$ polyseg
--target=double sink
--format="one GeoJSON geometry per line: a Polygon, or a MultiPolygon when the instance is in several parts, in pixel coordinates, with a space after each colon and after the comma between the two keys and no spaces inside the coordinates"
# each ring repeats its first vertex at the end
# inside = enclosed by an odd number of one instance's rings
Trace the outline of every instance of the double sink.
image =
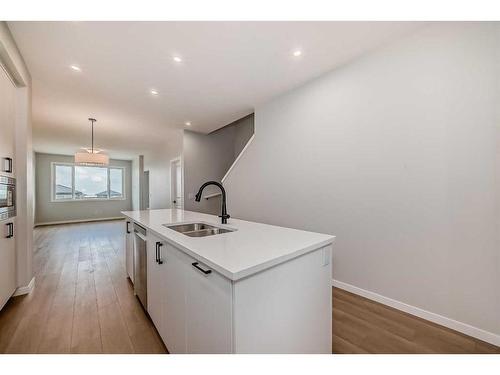
{"type": "Polygon", "coordinates": [[[183,234],[190,237],[203,237],[221,234],[231,232],[235,230],[231,229],[217,227],[209,224],[203,223],[190,223],[188,224],[170,225],[164,224],[164,226],[168,228],[183,234]]]}

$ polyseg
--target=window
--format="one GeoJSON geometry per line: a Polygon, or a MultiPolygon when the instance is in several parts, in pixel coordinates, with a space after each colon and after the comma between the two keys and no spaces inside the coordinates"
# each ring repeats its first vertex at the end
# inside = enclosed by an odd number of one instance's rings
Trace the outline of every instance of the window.
{"type": "Polygon", "coordinates": [[[123,168],[113,167],[104,167],[84,166],[68,164],[59,164],[53,163],[53,200],[57,201],[80,200],[124,199],[124,172],[123,168]]]}
{"type": "Polygon", "coordinates": [[[61,200],[72,199],[73,194],[72,183],[72,177],[73,179],[72,171],[72,167],[65,165],[55,165],[55,200],[61,200]]]}
{"type": "Polygon", "coordinates": [[[123,169],[111,168],[109,170],[110,177],[109,175],[109,194],[110,198],[119,198],[123,196],[123,169]]]}
{"type": "Polygon", "coordinates": [[[109,198],[108,191],[108,184],[107,179],[108,169],[102,167],[74,166],[75,173],[74,196],[75,199],[93,199],[98,198],[105,199],[109,198]]]}

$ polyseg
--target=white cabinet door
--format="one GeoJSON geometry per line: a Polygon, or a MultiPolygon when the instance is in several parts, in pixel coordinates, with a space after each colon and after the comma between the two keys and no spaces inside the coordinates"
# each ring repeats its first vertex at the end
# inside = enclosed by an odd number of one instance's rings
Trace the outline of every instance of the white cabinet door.
{"type": "Polygon", "coordinates": [[[152,234],[148,233],[147,239],[148,253],[148,312],[156,328],[170,353],[232,353],[232,285],[231,281],[218,274],[152,234]]]}
{"type": "Polygon", "coordinates": [[[148,232],[147,239],[147,260],[148,258],[147,267],[147,310],[157,330],[161,333],[162,330],[163,300],[162,292],[164,281],[162,277],[163,265],[158,262],[157,253],[157,244],[162,242],[161,240],[148,232]]]}
{"type": "MultiPolygon", "coordinates": [[[[0,135],[0,173],[11,177],[14,173],[14,169],[10,173],[6,170],[5,166],[9,164],[4,161],[7,158],[13,159],[14,155],[15,141],[15,88],[14,86],[1,66],[0,67],[0,135]]],[[[12,170],[16,164],[12,162],[12,170]]]]}
{"type": "Polygon", "coordinates": [[[127,219],[126,224],[126,229],[125,227],[126,233],[126,268],[127,274],[131,281],[134,282],[134,236],[132,228],[134,223],[127,219]]]}
{"type": "Polygon", "coordinates": [[[165,271],[164,275],[165,279],[164,300],[164,320],[161,335],[169,352],[173,354],[186,353],[186,278],[189,271],[187,259],[189,258],[171,245],[166,245],[166,255],[164,260],[165,266],[165,271]]]}
{"type": "Polygon", "coordinates": [[[16,267],[15,248],[15,220],[8,220],[0,223],[0,309],[2,308],[15,291],[16,287],[16,275],[15,271],[16,267]]]}
{"type": "Polygon", "coordinates": [[[190,271],[187,275],[186,284],[186,345],[187,353],[232,353],[232,282],[201,263],[190,258],[189,263],[190,271]]]}

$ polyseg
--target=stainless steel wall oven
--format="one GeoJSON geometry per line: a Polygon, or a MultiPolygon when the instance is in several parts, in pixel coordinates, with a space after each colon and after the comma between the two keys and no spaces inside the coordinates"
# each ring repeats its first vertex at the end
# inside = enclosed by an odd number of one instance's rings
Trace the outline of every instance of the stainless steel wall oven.
{"type": "Polygon", "coordinates": [[[0,221],[16,216],[16,182],[15,178],[8,177],[4,176],[0,176],[0,221]]]}

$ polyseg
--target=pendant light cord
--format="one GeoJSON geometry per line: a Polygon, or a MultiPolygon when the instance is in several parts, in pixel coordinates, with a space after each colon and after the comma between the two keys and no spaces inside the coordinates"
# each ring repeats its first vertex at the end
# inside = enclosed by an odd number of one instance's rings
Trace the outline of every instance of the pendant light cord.
{"type": "Polygon", "coordinates": [[[91,153],[94,154],[93,144],[94,142],[94,122],[98,121],[97,120],[93,118],[89,118],[89,121],[91,121],[92,130],[91,131],[91,153]]]}

